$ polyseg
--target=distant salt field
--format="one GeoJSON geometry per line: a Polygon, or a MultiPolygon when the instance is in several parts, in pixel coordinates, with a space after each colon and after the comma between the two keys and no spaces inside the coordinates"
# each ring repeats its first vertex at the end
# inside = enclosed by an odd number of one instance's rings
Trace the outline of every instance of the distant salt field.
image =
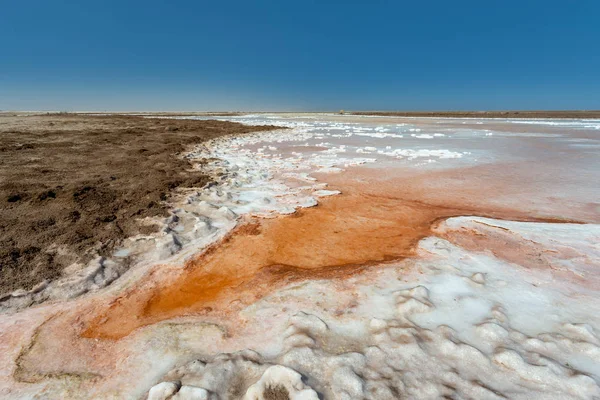
{"type": "Polygon", "coordinates": [[[4,313],[0,315],[0,393],[7,398],[44,398],[253,399],[506,399],[592,399],[600,397],[600,120],[433,118],[323,114],[264,114],[169,117],[175,119],[216,119],[250,125],[274,125],[282,129],[219,136],[191,147],[179,155],[212,179],[207,185],[176,190],[170,200],[169,217],[152,219],[160,230],[127,238],[103,262],[130,257],[131,268],[109,285],[95,288],[82,295],[24,308],[25,292],[3,300],[4,313]]]}
{"type": "MultiPolygon", "coordinates": [[[[296,173],[308,176],[315,173],[338,172],[356,165],[366,167],[379,179],[387,180],[413,173],[427,172],[467,174],[475,180],[458,182],[457,192],[465,190],[465,185],[473,184],[472,190],[502,190],[477,200],[493,202],[501,207],[519,204],[517,208],[540,217],[574,219],[597,221],[598,215],[594,205],[600,197],[600,165],[595,161],[598,154],[600,120],[517,120],[441,118],[406,118],[326,115],[322,114],[305,116],[257,114],[222,118],[228,120],[253,125],[269,124],[291,128],[283,133],[273,133],[228,141],[211,149],[220,152],[231,164],[251,167],[248,171],[268,171],[269,176],[296,173]],[[475,171],[486,171],[486,176],[494,175],[494,181],[482,182],[482,176],[475,176],[475,171]],[[384,172],[378,175],[374,171],[378,169],[384,172]]],[[[338,177],[318,176],[321,184],[332,182],[338,177]]],[[[352,168],[352,172],[360,173],[361,169],[352,168]]]]}

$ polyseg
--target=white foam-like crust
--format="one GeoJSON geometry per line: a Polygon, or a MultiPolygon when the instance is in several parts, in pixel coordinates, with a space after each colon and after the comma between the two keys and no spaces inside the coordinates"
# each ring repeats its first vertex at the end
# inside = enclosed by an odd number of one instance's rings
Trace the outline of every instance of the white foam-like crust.
{"type": "MultiPolygon", "coordinates": [[[[430,237],[421,241],[419,248],[420,257],[343,282],[313,281],[287,287],[248,307],[242,313],[243,320],[251,327],[245,334],[245,342],[254,350],[253,363],[258,366],[281,365],[303,375],[303,382],[327,399],[467,398],[488,399],[591,399],[600,396],[600,294],[597,289],[585,288],[574,282],[553,280],[552,270],[526,270],[486,252],[468,251],[438,237],[430,237]]],[[[484,222],[488,228],[545,245],[551,258],[557,246],[569,247],[574,255],[570,262],[572,268],[592,272],[589,260],[599,266],[598,249],[600,226],[588,225],[509,222],[478,218],[463,217],[451,219],[438,228],[442,233],[449,230],[474,229],[484,222]]],[[[214,368],[225,368],[218,357],[190,373],[185,366],[177,368],[177,378],[188,377],[191,383],[206,383],[205,374],[216,375],[214,368]]],[[[263,389],[266,381],[257,379],[260,369],[248,375],[239,367],[237,373],[242,381],[256,381],[251,388],[263,389]]],[[[268,379],[272,383],[288,384],[288,376],[268,379]]],[[[558,254],[551,264],[564,262],[558,254]]],[[[228,359],[238,359],[240,355],[227,355],[228,359]]],[[[244,345],[237,342],[237,351],[244,345]]]]}

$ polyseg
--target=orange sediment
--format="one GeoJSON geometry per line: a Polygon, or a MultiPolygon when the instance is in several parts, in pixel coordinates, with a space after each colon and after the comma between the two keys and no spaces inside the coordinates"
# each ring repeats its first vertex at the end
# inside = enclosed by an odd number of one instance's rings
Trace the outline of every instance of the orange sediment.
{"type": "Polygon", "coordinates": [[[540,221],[552,221],[549,217],[538,218],[532,217],[533,213],[491,203],[492,193],[479,187],[477,192],[468,190],[452,191],[451,185],[463,180],[464,170],[428,175],[432,179],[425,183],[417,177],[390,179],[367,184],[371,177],[364,169],[356,175],[348,174],[334,183],[344,194],[323,199],[317,207],[300,210],[295,215],[268,219],[258,219],[239,227],[227,237],[187,263],[184,268],[157,268],[139,285],[129,289],[113,301],[108,308],[88,321],[81,336],[92,338],[120,339],[138,328],[172,318],[191,315],[210,315],[220,316],[256,301],[285,284],[302,279],[322,279],[347,277],[375,264],[413,256],[419,240],[429,235],[436,221],[453,216],[472,215],[519,220],[540,221]]]}
{"type": "Polygon", "coordinates": [[[133,288],[121,296],[104,312],[92,320],[82,336],[117,339],[127,335],[136,328],[170,318],[191,314],[226,311],[229,304],[238,301],[243,303],[252,302],[285,283],[301,279],[317,279],[343,277],[361,270],[366,265],[411,256],[419,240],[429,234],[432,223],[439,218],[457,214],[455,210],[401,202],[393,198],[356,195],[342,195],[324,199],[317,207],[298,211],[295,215],[261,220],[240,226],[222,242],[191,261],[173,278],[158,273],[150,277],[152,281],[145,289],[133,288]]]}

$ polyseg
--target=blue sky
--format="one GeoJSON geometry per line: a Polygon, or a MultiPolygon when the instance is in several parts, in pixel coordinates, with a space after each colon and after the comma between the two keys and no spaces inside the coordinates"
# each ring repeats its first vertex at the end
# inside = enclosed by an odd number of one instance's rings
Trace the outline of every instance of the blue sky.
{"type": "Polygon", "coordinates": [[[84,1],[0,1],[0,109],[87,110],[308,110],[369,109],[394,110],[572,109],[600,109],[600,1],[592,1],[338,1],[84,1]]]}

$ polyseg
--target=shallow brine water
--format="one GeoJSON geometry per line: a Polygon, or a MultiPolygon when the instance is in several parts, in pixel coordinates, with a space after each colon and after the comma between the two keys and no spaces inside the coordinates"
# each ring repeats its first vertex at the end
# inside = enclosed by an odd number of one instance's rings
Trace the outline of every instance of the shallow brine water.
{"type": "Polygon", "coordinates": [[[501,398],[586,399],[600,397],[600,163],[600,121],[436,119],[343,116],[319,114],[261,114],[224,118],[248,124],[275,124],[289,129],[216,140],[195,149],[186,156],[219,176],[216,186],[182,192],[162,239],[133,238],[121,252],[143,255],[146,261],[109,288],[79,299],[0,316],[3,371],[0,381],[1,393],[10,397],[81,398],[266,398],[278,391],[293,399],[501,398]]]}

